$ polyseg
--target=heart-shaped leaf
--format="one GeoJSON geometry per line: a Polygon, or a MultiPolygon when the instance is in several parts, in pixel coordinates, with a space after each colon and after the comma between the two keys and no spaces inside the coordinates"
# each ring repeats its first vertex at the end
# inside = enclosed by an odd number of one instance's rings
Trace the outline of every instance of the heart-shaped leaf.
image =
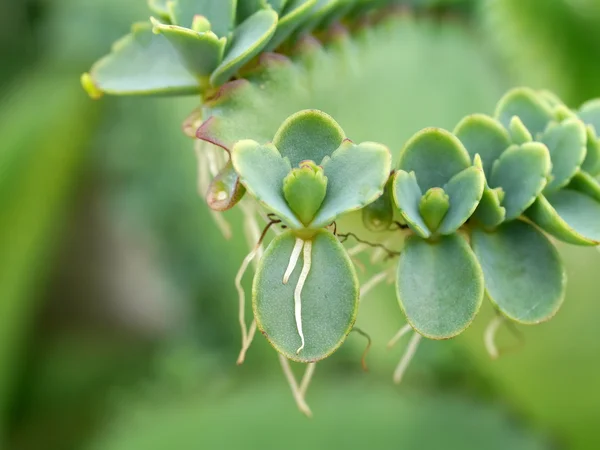
{"type": "Polygon", "coordinates": [[[547,192],[551,192],[559,189],[567,185],[571,179],[578,171],[586,156],[586,141],[587,139],[585,126],[581,121],[576,119],[570,119],[558,124],[553,124],[541,135],[540,140],[549,149],[552,166],[552,178],[544,190],[547,192]]]}
{"type": "Polygon", "coordinates": [[[554,119],[551,107],[546,102],[541,100],[534,90],[527,88],[515,88],[508,92],[500,101],[497,106],[495,113],[495,117],[508,129],[513,116],[518,116],[526,127],[535,138],[538,133],[543,132],[550,121],[554,119]]]}
{"type": "Polygon", "coordinates": [[[309,160],[313,161],[317,164],[322,164],[324,158],[333,154],[341,145],[345,137],[344,132],[332,117],[319,110],[304,110],[292,115],[285,120],[274,137],[273,142],[283,157],[287,157],[293,167],[298,166],[302,161],[309,160]]]}
{"type": "Polygon", "coordinates": [[[351,262],[344,248],[332,234],[325,230],[319,230],[312,240],[311,263],[307,278],[301,292],[301,316],[305,347],[297,354],[301,343],[295,318],[295,302],[294,295],[304,262],[303,257],[299,261],[287,284],[283,284],[283,279],[296,239],[291,231],[286,232],[275,238],[270,244],[261,260],[253,284],[253,308],[258,327],[275,349],[290,359],[302,362],[312,362],[320,360],[330,355],[341,345],[352,328],[356,318],[359,296],[359,287],[357,277],[351,262]]]}
{"type": "Polygon", "coordinates": [[[587,125],[586,130],[587,141],[586,144],[586,157],[581,167],[582,169],[595,176],[600,175],[600,139],[597,135],[593,125],[587,125]]]}
{"type": "Polygon", "coordinates": [[[455,175],[471,165],[469,154],[461,142],[453,135],[444,129],[429,128],[423,130],[412,137],[401,151],[398,165],[399,169],[408,172],[414,171],[420,188],[425,192],[433,187],[442,187],[455,175]]]}
{"type": "Polygon", "coordinates": [[[91,97],[98,98],[104,93],[115,95],[177,95],[198,93],[200,89],[198,80],[190,73],[182,62],[179,55],[167,40],[162,36],[154,34],[150,23],[140,23],[132,26],[132,33],[114,44],[111,54],[98,61],[92,68],[89,74],[84,74],[82,81],[84,87],[91,97]]]}
{"type": "Polygon", "coordinates": [[[292,210],[304,225],[309,225],[312,220],[321,206],[325,197],[327,188],[328,180],[325,176],[322,168],[311,161],[305,161],[299,168],[295,168],[285,177],[283,185],[283,190],[286,201],[292,210]]]}
{"type": "Polygon", "coordinates": [[[523,123],[521,119],[517,116],[513,116],[511,120],[510,119],[509,129],[512,141],[514,144],[521,145],[528,142],[532,142],[533,138],[530,132],[523,123]]]}
{"type": "Polygon", "coordinates": [[[265,9],[257,12],[247,19],[235,29],[230,46],[222,62],[213,73],[210,80],[214,86],[220,86],[226,82],[245,64],[260,52],[266,45],[275,32],[278,18],[277,13],[271,9],[265,9]]]}
{"type": "Polygon", "coordinates": [[[474,219],[486,228],[494,228],[504,221],[506,217],[506,209],[501,206],[504,198],[504,191],[500,188],[492,189],[485,185],[481,199],[473,215],[474,219]]]}
{"type": "Polygon", "coordinates": [[[420,214],[420,204],[422,192],[417,182],[416,177],[414,172],[408,173],[402,170],[398,170],[394,177],[392,192],[394,202],[408,226],[418,235],[423,238],[429,238],[431,233],[420,214]]]}
{"type": "Polygon", "coordinates": [[[444,190],[449,197],[450,201],[450,207],[441,224],[438,230],[439,234],[452,234],[459,228],[469,219],[476,209],[482,197],[485,184],[485,177],[482,169],[478,167],[470,167],[456,175],[444,186],[444,190]]]}
{"type": "Polygon", "coordinates": [[[548,195],[541,195],[527,212],[528,216],[538,225],[547,232],[561,240],[575,245],[594,246],[600,244],[600,202],[582,193],[569,189],[565,189],[548,195]]]}
{"type": "Polygon", "coordinates": [[[534,202],[536,197],[540,194],[546,185],[551,168],[550,158],[548,149],[542,144],[534,142],[524,144],[520,146],[513,146],[506,150],[493,166],[490,182],[490,187],[501,187],[504,191],[504,197],[503,206],[506,210],[506,220],[513,220],[519,216],[534,202]]]}
{"type": "Polygon", "coordinates": [[[579,171],[572,179],[567,188],[568,189],[580,192],[592,198],[598,202],[600,202],[600,181],[593,177],[588,173],[584,171],[579,171]]]}
{"type": "Polygon", "coordinates": [[[397,292],[400,305],[412,327],[423,336],[433,339],[449,339],[459,334],[466,329],[475,317],[482,303],[484,290],[482,271],[472,251],[464,239],[457,234],[441,237],[438,241],[430,242],[413,235],[407,239],[399,261],[397,277],[397,292]]]}
{"type": "Polygon", "coordinates": [[[362,210],[362,217],[364,226],[369,230],[375,232],[380,232],[388,230],[393,223],[394,215],[394,211],[392,194],[393,184],[393,177],[390,177],[385,187],[382,195],[378,199],[364,207],[362,210]]]}
{"type": "Polygon", "coordinates": [[[229,209],[236,205],[242,198],[246,190],[240,182],[239,176],[234,170],[232,162],[230,160],[226,165],[212,181],[206,196],[207,203],[211,209],[218,211],[224,211],[229,209]]]}
{"type": "Polygon", "coordinates": [[[391,165],[391,155],[387,147],[377,143],[367,142],[356,145],[347,139],[323,164],[324,173],[328,180],[327,193],[322,206],[310,227],[317,228],[327,226],[339,215],[359,209],[371,203],[381,196],[389,176],[391,165]]]}
{"type": "Polygon", "coordinates": [[[435,187],[430,189],[424,194],[419,203],[419,212],[429,230],[436,232],[447,213],[450,206],[450,200],[448,195],[444,191],[444,189],[435,187]]]}
{"type": "Polygon", "coordinates": [[[289,162],[280,155],[275,146],[271,144],[261,145],[254,141],[248,140],[241,140],[234,145],[232,153],[232,162],[236,171],[240,176],[241,181],[251,195],[274,213],[291,228],[302,228],[302,225],[290,208],[283,195],[283,180],[291,170],[289,162]]]}
{"type": "Polygon", "coordinates": [[[193,30],[173,25],[166,25],[154,20],[154,32],[164,35],[181,57],[187,68],[190,72],[199,77],[209,77],[222,60],[226,42],[224,38],[220,39],[212,32],[208,32],[200,33],[193,30]]]}
{"type": "Polygon", "coordinates": [[[526,324],[536,324],[550,319],[558,310],[564,299],[566,284],[566,273],[556,249],[543,234],[530,224],[517,220],[502,225],[491,233],[480,229],[474,229],[471,238],[471,244],[483,271],[486,291],[490,299],[504,315],[513,320],[526,324]]]}
{"type": "Polygon", "coordinates": [[[191,28],[196,16],[204,16],[210,23],[210,30],[219,37],[226,37],[233,29],[235,18],[237,0],[172,0],[168,2],[172,24],[187,28],[191,28]]]}
{"type": "Polygon", "coordinates": [[[462,143],[473,160],[478,153],[481,158],[484,172],[487,178],[490,178],[492,165],[511,144],[510,138],[504,127],[496,120],[488,116],[481,114],[474,114],[467,117],[460,122],[455,129],[454,133],[462,143]]]}
{"type": "Polygon", "coordinates": [[[264,50],[268,51],[272,51],[276,49],[308,18],[317,0],[289,0],[281,14],[281,16],[278,22],[276,31],[264,50]]]}

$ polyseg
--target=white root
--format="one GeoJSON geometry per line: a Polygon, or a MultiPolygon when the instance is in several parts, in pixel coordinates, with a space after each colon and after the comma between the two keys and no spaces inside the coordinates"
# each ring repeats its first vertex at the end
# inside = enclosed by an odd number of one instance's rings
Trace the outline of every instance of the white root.
{"type": "Polygon", "coordinates": [[[378,285],[383,282],[388,278],[390,270],[386,270],[372,276],[368,281],[363,284],[360,290],[360,300],[363,301],[363,298],[373,289],[378,285]]]}
{"type": "Polygon", "coordinates": [[[305,345],[305,340],[302,327],[301,308],[301,293],[311,268],[312,248],[312,241],[307,241],[304,243],[303,266],[294,294],[295,310],[295,319],[298,333],[301,339],[301,346],[297,349],[296,354],[299,354],[305,345]]]}
{"type": "Polygon", "coordinates": [[[300,386],[299,387],[292,370],[288,359],[278,353],[279,360],[291,390],[294,398],[297,405],[298,409],[308,417],[312,417],[312,413],[305,400],[306,393],[314,372],[316,364],[312,363],[308,364],[300,386]]]}
{"type": "Polygon", "coordinates": [[[412,329],[412,327],[408,324],[407,324],[399,330],[395,336],[388,342],[387,347],[389,349],[390,349],[404,336],[409,333],[412,329]]]}
{"type": "Polygon", "coordinates": [[[393,380],[396,384],[400,384],[405,373],[411,361],[415,354],[422,336],[415,331],[411,338],[403,356],[400,361],[394,372],[393,380]]]}
{"type": "Polygon", "coordinates": [[[301,252],[304,244],[303,240],[297,237],[289,262],[288,266],[284,274],[283,280],[283,284],[287,284],[296,266],[301,252]]]}
{"type": "Polygon", "coordinates": [[[245,292],[241,284],[242,279],[251,262],[253,261],[258,252],[262,244],[260,241],[249,254],[245,257],[235,278],[235,285],[238,292],[238,297],[239,307],[238,318],[241,330],[242,338],[242,349],[237,361],[238,365],[243,363],[245,356],[245,354],[251,342],[252,338],[248,339],[249,335],[245,319],[245,292]]]}
{"type": "Polygon", "coordinates": [[[497,359],[500,355],[499,351],[496,345],[495,340],[496,334],[500,326],[504,320],[502,316],[495,316],[490,322],[486,328],[484,335],[484,341],[486,349],[489,355],[493,359],[497,359]]]}
{"type": "Polygon", "coordinates": [[[361,243],[347,250],[347,253],[351,256],[356,256],[361,253],[370,248],[368,245],[361,243]]]}

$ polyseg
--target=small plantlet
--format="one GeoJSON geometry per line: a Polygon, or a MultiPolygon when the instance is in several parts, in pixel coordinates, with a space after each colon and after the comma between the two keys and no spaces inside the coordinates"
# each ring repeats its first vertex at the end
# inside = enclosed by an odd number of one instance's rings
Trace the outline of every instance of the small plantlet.
{"type": "Polygon", "coordinates": [[[394,168],[388,147],[372,142],[354,144],[331,116],[306,104],[306,93],[314,91],[318,81],[311,77],[311,70],[324,61],[317,35],[340,55],[353,50],[348,37],[380,22],[395,1],[262,0],[258,1],[208,0],[151,1],[152,21],[137,26],[81,79],[92,98],[107,94],[199,94],[202,105],[184,122],[184,132],[196,140],[200,189],[226,237],[232,231],[219,212],[238,206],[244,215],[244,230],[252,247],[236,276],[242,344],[237,364],[241,364],[258,328],[275,349],[300,411],[312,414],[304,398],[317,362],[335,353],[353,329],[359,304],[378,283],[395,281],[398,304],[407,322],[389,342],[390,347],[412,334],[392,378],[400,383],[423,337],[436,340],[452,339],[471,326],[486,296],[498,313],[485,332],[484,343],[493,359],[501,355],[494,339],[499,326],[514,324],[534,325],[552,319],[564,301],[566,285],[565,268],[549,236],[574,245],[596,246],[600,245],[600,100],[589,102],[573,111],[552,93],[524,88],[512,89],[499,101],[494,116],[475,114],[463,118],[452,131],[429,127],[415,134],[402,148],[391,148],[397,162],[394,168]],[[381,235],[380,241],[371,242],[358,231],[338,233],[337,219],[361,209],[363,231],[381,235]],[[256,266],[252,289],[253,322],[247,327],[242,278],[253,261],[256,266]],[[371,251],[370,264],[381,269],[360,287],[353,257],[371,251]],[[282,107],[271,115],[270,91],[289,96],[282,107]],[[296,382],[289,360],[307,364],[303,380],[296,382]],[[266,114],[250,117],[242,112],[249,104],[266,114]],[[343,245],[351,237],[359,244],[350,249],[343,245]],[[277,234],[264,249],[269,230],[277,234]],[[268,222],[261,234],[259,220],[268,222]],[[388,261],[398,258],[394,268],[388,261]]]}

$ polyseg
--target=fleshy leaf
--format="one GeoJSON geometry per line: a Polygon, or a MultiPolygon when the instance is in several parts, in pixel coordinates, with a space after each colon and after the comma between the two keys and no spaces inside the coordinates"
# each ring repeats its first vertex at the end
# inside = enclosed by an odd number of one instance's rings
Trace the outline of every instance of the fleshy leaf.
{"type": "Polygon", "coordinates": [[[478,153],[482,161],[484,172],[489,179],[492,165],[511,144],[510,138],[504,127],[496,120],[488,116],[481,114],[474,114],[463,119],[455,128],[454,133],[462,143],[473,160],[478,153]]]}
{"type": "Polygon", "coordinates": [[[586,130],[584,125],[579,119],[569,119],[559,124],[553,124],[542,134],[540,140],[549,149],[552,165],[552,178],[544,190],[547,192],[551,192],[566,186],[579,169],[586,156],[586,130]]]}
{"type": "Polygon", "coordinates": [[[294,168],[287,176],[284,180],[283,187],[284,196],[288,204],[292,210],[304,225],[308,225],[315,216],[325,198],[327,187],[327,177],[324,176],[323,169],[311,161],[307,161],[301,164],[299,168],[294,168]]]}
{"type": "Polygon", "coordinates": [[[594,99],[583,104],[580,109],[578,113],[579,117],[587,124],[593,126],[596,132],[600,132],[600,99],[594,99]]]}
{"type": "Polygon", "coordinates": [[[546,103],[549,107],[554,108],[561,106],[565,106],[563,102],[557,95],[550,91],[546,90],[540,90],[536,93],[542,101],[546,103]]]}
{"type": "Polygon", "coordinates": [[[395,205],[397,206],[408,226],[418,235],[423,238],[429,238],[431,233],[420,214],[419,208],[422,192],[417,182],[414,172],[408,173],[402,170],[398,170],[394,177],[392,193],[395,205]]]}
{"type": "Polygon", "coordinates": [[[513,116],[518,116],[526,127],[535,138],[537,134],[543,132],[549,122],[554,119],[551,108],[546,102],[541,100],[534,90],[527,88],[515,88],[510,91],[501,99],[496,108],[495,116],[507,129],[510,125],[510,122],[513,116]]]}
{"type": "Polygon", "coordinates": [[[598,202],[600,202],[600,181],[593,177],[588,173],[584,171],[579,171],[572,179],[567,188],[568,189],[580,192],[592,198],[598,202]]]}
{"type": "Polygon", "coordinates": [[[291,228],[302,228],[302,225],[288,205],[283,195],[283,180],[291,170],[289,162],[283,158],[272,144],[261,145],[251,140],[242,140],[235,144],[232,151],[232,160],[234,168],[239,175],[242,183],[251,195],[274,213],[291,228]]]}
{"type": "Polygon", "coordinates": [[[356,145],[346,139],[342,144],[323,165],[325,175],[328,179],[327,192],[324,202],[310,227],[317,228],[327,226],[341,214],[359,209],[376,200],[382,193],[389,176],[391,165],[391,154],[385,146],[375,143],[367,142],[356,145]]]}
{"type": "Polygon", "coordinates": [[[557,251],[550,241],[532,225],[522,221],[514,221],[504,224],[491,233],[478,229],[473,230],[471,244],[484,273],[486,291],[490,299],[504,315],[513,320],[526,324],[536,324],[550,319],[558,310],[564,299],[566,284],[566,273],[557,251]]]}
{"type": "Polygon", "coordinates": [[[449,198],[442,188],[431,188],[424,194],[419,203],[419,212],[429,230],[436,232],[444,217],[448,211],[450,204],[449,198]]]}
{"type": "Polygon", "coordinates": [[[408,237],[399,261],[397,280],[397,292],[400,305],[412,327],[423,336],[433,339],[449,339],[463,332],[474,319],[482,303],[484,290],[482,271],[472,251],[462,237],[454,235],[442,236],[438,241],[430,242],[415,236],[408,237]]]}
{"type": "Polygon", "coordinates": [[[393,177],[390,177],[384,189],[383,193],[379,198],[362,209],[362,217],[364,226],[369,230],[375,232],[387,231],[393,223],[394,216],[394,212],[392,194],[391,190],[393,189],[393,177]]]}
{"type": "Polygon", "coordinates": [[[302,362],[312,362],[320,360],[332,354],[341,345],[352,328],[356,318],[359,296],[359,285],[353,266],[344,248],[332,234],[325,230],[321,230],[313,237],[311,267],[301,293],[301,313],[305,346],[298,354],[296,353],[301,343],[295,322],[294,293],[303,264],[303,257],[300,258],[287,284],[283,284],[283,277],[295,243],[295,236],[290,230],[275,238],[270,244],[261,260],[253,284],[253,308],[258,327],[274,348],[288,358],[302,362]]]}
{"type": "Polygon", "coordinates": [[[420,188],[425,191],[433,187],[442,187],[455,175],[471,165],[469,154],[461,142],[453,135],[444,129],[429,128],[421,131],[412,137],[401,151],[398,165],[399,169],[409,172],[414,171],[420,188]]]}
{"type": "Polygon", "coordinates": [[[273,51],[287,39],[305,20],[310,14],[317,0],[288,0],[286,5],[277,24],[277,28],[275,33],[266,47],[265,51],[273,51]]]}
{"type": "Polygon", "coordinates": [[[273,142],[283,157],[287,157],[293,167],[298,166],[302,161],[309,160],[313,161],[317,164],[321,164],[326,156],[331,156],[340,146],[345,138],[344,132],[332,117],[319,110],[304,110],[292,115],[285,120],[274,137],[273,142]]]}
{"type": "Polygon", "coordinates": [[[161,34],[167,39],[179,54],[189,71],[199,77],[209,77],[220,63],[223,57],[226,41],[225,39],[220,39],[212,32],[199,33],[193,30],[173,25],[166,25],[154,20],[154,32],[161,34]]]}
{"type": "Polygon", "coordinates": [[[592,125],[587,125],[586,130],[587,140],[586,147],[587,145],[586,157],[581,167],[584,170],[588,172],[592,175],[597,176],[600,172],[600,138],[598,137],[594,128],[592,125]]]}
{"type": "Polygon", "coordinates": [[[504,198],[504,191],[500,188],[491,189],[487,186],[485,186],[482,197],[473,215],[474,219],[481,223],[485,228],[492,228],[497,226],[505,220],[506,216],[506,209],[501,206],[504,198]]]}
{"type": "Polygon", "coordinates": [[[588,196],[577,191],[564,189],[546,196],[541,195],[527,212],[528,217],[548,233],[563,241],[576,245],[593,246],[600,244],[600,203],[588,196]]]}
{"type": "Polygon", "coordinates": [[[229,209],[236,205],[241,199],[246,191],[233,167],[234,166],[230,160],[226,165],[212,181],[209,188],[206,198],[207,203],[211,209],[218,211],[224,211],[229,209]]]}
{"type": "Polygon", "coordinates": [[[220,86],[226,82],[245,64],[249,61],[261,51],[275,32],[278,17],[276,12],[271,9],[265,9],[257,12],[251,16],[236,28],[232,38],[231,44],[222,62],[213,73],[210,80],[214,86],[220,86]]]}
{"type": "Polygon", "coordinates": [[[509,129],[512,141],[514,144],[521,145],[528,142],[532,142],[533,138],[531,134],[522,121],[518,116],[513,116],[511,120],[510,119],[509,129]]]}
{"type": "Polygon", "coordinates": [[[533,142],[511,147],[497,160],[493,167],[490,182],[490,187],[502,187],[505,193],[503,206],[506,210],[506,220],[511,220],[517,218],[534,202],[536,197],[540,194],[546,185],[551,168],[550,158],[548,150],[543,144],[533,142]]]}
{"type": "Polygon", "coordinates": [[[212,32],[220,37],[226,37],[233,29],[235,17],[237,0],[172,0],[168,2],[172,23],[186,28],[191,28],[196,16],[204,16],[210,23],[212,32]]]}
{"type": "Polygon", "coordinates": [[[441,224],[438,230],[439,234],[449,234],[453,233],[465,223],[469,219],[476,209],[482,197],[485,184],[485,177],[481,168],[477,167],[470,167],[456,175],[444,186],[444,190],[449,197],[450,201],[450,207],[441,224]]]}
{"type": "Polygon", "coordinates": [[[85,90],[95,99],[105,93],[115,95],[177,95],[198,93],[200,89],[198,80],[190,73],[182,62],[178,54],[168,41],[162,36],[154,34],[150,23],[141,23],[133,26],[131,33],[114,44],[111,53],[100,60],[93,66],[89,74],[85,74],[82,78],[85,90]]]}

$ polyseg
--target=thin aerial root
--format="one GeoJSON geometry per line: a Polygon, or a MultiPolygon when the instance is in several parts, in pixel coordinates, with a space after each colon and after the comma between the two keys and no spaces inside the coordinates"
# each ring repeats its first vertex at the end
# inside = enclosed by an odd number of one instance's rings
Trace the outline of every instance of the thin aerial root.
{"type": "Polygon", "coordinates": [[[370,248],[368,245],[364,244],[358,244],[353,247],[347,250],[347,253],[351,256],[356,256],[361,253],[370,248]]]}
{"type": "Polygon", "coordinates": [[[299,238],[296,238],[296,242],[291,255],[288,266],[284,274],[283,280],[283,284],[287,284],[295,268],[304,244],[303,240],[299,238]]]}
{"type": "Polygon", "coordinates": [[[366,362],[366,358],[370,350],[372,344],[372,340],[370,336],[365,332],[357,327],[353,327],[352,332],[356,332],[367,339],[367,345],[361,357],[361,364],[363,371],[368,372],[369,370],[366,362]]]}
{"type": "Polygon", "coordinates": [[[205,150],[207,163],[208,163],[208,168],[212,176],[215,177],[219,174],[218,162],[218,155],[214,152],[218,151],[220,152],[223,150],[220,148],[216,148],[212,145],[208,145],[205,150]]]}
{"type": "Polygon", "coordinates": [[[411,338],[403,356],[400,361],[394,372],[393,379],[396,384],[400,384],[405,373],[410,363],[416,352],[417,348],[422,336],[415,331],[411,338]]]}
{"type": "Polygon", "coordinates": [[[492,319],[486,328],[484,335],[484,341],[486,349],[489,355],[493,359],[497,359],[500,355],[499,351],[496,345],[495,340],[496,334],[500,326],[504,321],[503,317],[498,315],[492,319]]]}
{"type": "MultiPolygon", "coordinates": [[[[308,417],[312,417],[312,413],[310,409],[305,400],[304,396],[301,391],[298,385],[289,363],[288,359],[280,354],[278,355],[282,369],[290,387],[295,401],[299,410],[308,417]]],[[[314,367],[310,370],[314,372],[314,367]]],[[[309,369],[307,366],[307,372],[309,369]]],[[[306,378],[307,373],[305,373],[306,378]]],[[[312,376],[312,373],[309,375],[312,376]]]]}
{"type": "Polygon", "coordinates": [[[242,348],[238,356],[237,365],[241,365],[244,363],[246,354],[254,338],[257,328],[256,320],[253,320],[247,334],[246,339],[243,339],[242,348]]]}
{"type": "Polygon", "coordinates": [[[299,389],[303,399],[305,398],[308,388],[310,384],[316,367],[316,363],[308,363],[306,367],[305,372],[301,381],[299,389]]]}
{"type": "Polygon", "coordinates": [[[395,336],[388,342],[387,347],[389,349],[390,349],[404,336],[413,329],[412,328],[409,323],[399,330],[395,336]]]}
{"type": "Polygon", "coordinates": [[[312,248],[312,241],[307,241],[304,243],[303,266],[294,294],[295,308],[295,319],[298,333],[301,339],[301,346],[297,349],[296,354],[299,354],[305,345],[305,341],[302,327],[301,308],[301,293],[311,268],[312,248]]]}
{"type": "Polygon", "coordinates": [[[388,270],[386,270],[377,274],[376,274],[363,284],[360,290],[360,300],[362,301],[364,296],[365,296],[373,289],[382,282],[385,281],[388,276],[388,270]]]}

